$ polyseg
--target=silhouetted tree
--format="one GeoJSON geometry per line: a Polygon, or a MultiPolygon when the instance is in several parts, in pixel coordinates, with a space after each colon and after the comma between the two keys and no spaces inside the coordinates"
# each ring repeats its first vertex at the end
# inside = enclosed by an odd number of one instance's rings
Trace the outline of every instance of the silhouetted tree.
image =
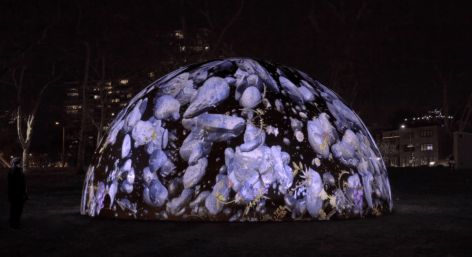
{"type": "Polygon", "coordinates": [[[13,86],[16,90],[16,108],[13,115],[17,124],[17,134],[19,142],[23,150],[23,158],[24,172],[28,171],[29,148],[30,148],[33,135],[33,127],[36,116],[41,100],[48,86],[57,81],[56,63],[63,56],[58,56],[58,51],[54,55],[53,45],[49,42],[46,39],[51,29],[60,19],[60,7],[57,5],[57,13],[53,20],[47,18],[34,12],[35,16],[28,16],[27,12],[18,12],[24,8],[36,11],[34,5],[28,2],[16,3],[12,2],[11,4],[15,5],[15,12],[7,14],[8,18],[15,21],[15,26],[12,27],[2,42],[2,49],[10,49],[10,55],[2,60],[1,83],[5,86],[13,86]],[[30,23],[39,24],[43,26],[38,32],[30,23]],[[43,70],[45,66],[51,70],[43,70]],[[35,91],[35,95],[30,93],[35,91]]]}

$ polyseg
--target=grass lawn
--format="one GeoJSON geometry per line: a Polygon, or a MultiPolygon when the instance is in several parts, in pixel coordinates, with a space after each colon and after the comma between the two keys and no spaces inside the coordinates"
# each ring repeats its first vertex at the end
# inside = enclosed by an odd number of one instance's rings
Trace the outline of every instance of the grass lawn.
{"type": "Polygon", "coordinates": [[[184,256],[388,256],[472,256],[472,170],[455,171],[425,168],[398,168],[389,170],[389,174],[394,202],[394,212],[390,215],[373,218],[329,221],[248,223],[175,222],[169,221],[149,221],[90,218],[78,214],[84,175],[76,175],[73,169],[34,169],[26,175],[31,197],[24,207],[22,223],[27,229],[23,231],[8,231],[9,204],[6,193],[6,170],[1,170],[0,189],[0,256],[184,256]]]}

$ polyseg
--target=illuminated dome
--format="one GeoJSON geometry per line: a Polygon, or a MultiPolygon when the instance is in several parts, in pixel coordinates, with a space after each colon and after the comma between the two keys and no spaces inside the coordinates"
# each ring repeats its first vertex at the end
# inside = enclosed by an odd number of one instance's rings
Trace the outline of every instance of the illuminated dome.
{"type": "Polygon", "coordinates": [[[375,216],[390,213],[392,209],[391,191],[386,169],[379,150],[362,121],[337,94],[304,73],[294,69],[266,61],[246,58],[230,58],[190,65],[166,75],[148,86],[135,96],[113,121],[94,155],[85,179],[81,205],[82,215],[157,220],[265,221],[294,220],[325,220],[375,216]]]}

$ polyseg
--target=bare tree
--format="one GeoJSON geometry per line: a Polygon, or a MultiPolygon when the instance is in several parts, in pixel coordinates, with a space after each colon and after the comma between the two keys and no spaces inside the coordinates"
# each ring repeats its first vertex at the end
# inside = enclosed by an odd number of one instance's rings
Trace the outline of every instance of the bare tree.
{"type": "Polygon", "coordinates": [[[218,23],[215,21],[214,16],[211,15],[208,0],[205,0],[205,5],[203,9],[194,5],[190,2],[188,2],[192,7],[205,17],[206,20],[212,33],[212,43],[210,47],[210,50],[207,56],[207,59],[211,59],[220,57],[220,48],[224,41],[224,37],[227,32],[236,21],[241,18],[242,11],[244,8],[245,0],[240,0],[239,6],[230,19],[226,21],[226,23],[219,23],[224,25],[220,28],[216,27],[218,23]]]}
{"type": "Polygon", "coordinates": [[[101,141],[104,134],[103,132],[106,123],[111,118],[109,114],[110,110],[110,101],[110,97],[115,91],[115,85],[132,74],[131,72],[121,71],[114,71],[113,66],[121,64],[119,62],[115,62],[109,58],[107,59],[105,55],[101,55],[95,65],[91,65],[91,67],[95,72],[98,79],[89,81],[93,83],[95,88],[99,91],[100,111],[99,119],[96,121],[93,116],[88,113],[87,114],[88,117],[97,130],[97,134],[96,147],[98,147],[101,141]],[[108,66],[109,68],[109,73],[106,72],[108,66]],[[100,73],[98,70],[98,65],[100,68],[100,73]]]}
{"type": "Polygon", "coordinates": [[[394,158],[399,157],[399,147],[398,143],[395,142],[397,141],[387,140],[382,140],[379,146],[379,149],[381,153],[384,158],[388,158],[390,160],[394,158]]]}
{"type": "Polygon", "coordinates": [[[433,83],[436,87],[440,87],[442,91],[442,111],[444,126],[449,137],[453,138],[452,137],[453,127],[452,129],[455,114],[451,119],[449,110],[450,104],[448,100],[448,88],[452,83],[452,73],[453,75],[452,67],[449,71],[447,75],[444,75],[444,74],[438,66],[436,63],[434,66],[436,71],[438,75],[438,79],[433,79],[433,83]]]}
{"type": "Polygon", "coordinates": [[[463,132],[465,129],[467,125],[469,119],[472,112],[472,91],[468,98],[468,100],[465,106],[460,119],[459,130],[459,132],[463,132]]]}
{"type": "Polygon", "coordinates": [[[82,110],[81,127],[79,135],[79,142],[77,164],[79,174],[80,173],[84,172],[84,157],[85,141],[86,119],[86,115],[87,111],[86,104],[87,103],[86,98],[87,94],[86,93],[86,89],[88,85],[90,65],[91,50],[88,42],[83,42],[86,48],[86,52],[84,68],[84,77],[82,83],[82,110]]]}
{"type": "MultiPolygon", "coordinates": [[[[107,115],[108,105],[107,96],[109,95],[107,91],[105,80],[105,74],[106,60],[105,56],[101,56],[101,66],[102,70],[101,75],[101,79],[99,85],[101,86],[99,87],[100,93],[100,106],[101,104],[100,120],[98,124],[96,124],[92,116],[92,123],[96,126],[97,130],[97,148],[102,138],[103,127],[105,122],[106,113],[107,115]]],[[[111,87],[114,83],[110,83],[111,87]]]]}
{"type": "MultiPolygon", "coordinates": [[[[23,160],[24,172],[28,172],[27,171],[29,167],[28,163],[29,153],[29,148],[31,144],[31,140],[33,135],[33,125],[35,120],[36,114],[39,108],[40,103],[45,91],[48,87],[50,85],[55,82],[58,78],[54,78],[47,82],[43,85],[39,94],[34,98],[36,98],[33,109],[28,113],[23,111],[23,110],[27,104],[25,100],[23,95],[24,83],[25,72],[27,68],[24,65],[18,73],[16,68],[11,73],[13,84],[16,88],[17,92],[17,98],[18,106],[16,110],[14,115],[16,120],[17,126],[17,133],[20,144],[23,150],[23,160]],[[22,124],[25,122],[22,122],[26,120],[26,124],[22,124]],[[26,131],[23,130],[26,125],[26,131]]],[[[55,76],[54,72],[55,70],[53,65],[52,70],[52,75],[55,76]]]]}
{"type": "MultiPolygon", "coordinates": [[[[344,0],[334,1],[323,0],[324,6],[313,0],[307,17],[314,30],[321,44],[320,44],[329,59],[329,63],[332,69],[330,84],[331,88],[343,96],[350,106],[353,106],[362,87],[359,76],[360,70],[356,67],[360,65],[356,61],[356,56],[357,52],[356,47],[365,35],[365,32],[360,27],[361,20],[366,19],[366,14],[372,11],[373,7],[369,4],[368,0],[362,0],[360,7],[351,2],[346,3],[344,0]],[[329,20],[335,23],[336,29],[323,27],[323,22],[319,22],[320,17],[324,15],[322,10],[331,11],[329,20]]],[[[359,114],[365,108],[365,104],[358,111],[359,114]]],[[[330,23],[330,26],[334,25],[330,23]]]]}
{"type": "MultiPolygon", "coordinates": [[[[17,124],[16,129],[19,142],[23,150],[23,171],[27,173],[29,166],[28,159],[31,142],[33,135],[33,127],[36,115],[42,98],[47,87],[59,79],[56,75],[56,60],[52,61],[42,56],[42,51],[46,52],[51,45],[45,43],[47,37],[51,29],[59,20],[61,16],[60,8],[58,4],[57,9],[57,18],[53,21],[48,23],[38,36],[36,31],[28,31],[28,24],[34,19],[38,19],[42,16],[36,17],[32,17],[26,21],[20,22],[17,30],[2,42],[2,45],[16,49],[15,53],[2,61],[2,68],[0,76],[1,80],[0,82],[5,85],[14,86],[16,90],[16,107],[13,115],[17,124]],[[41,82],[41,80],[30,79],[31,75],[35,73],[38,66],[39,59],[41,59],[42,65],[51,61],[51,70],[50,74],[43,74],[49,78],[41,82]],[[27,88],[26,84],[33,85],[39,85],[40,90],[39,94],[35,95],[34,100],[28,99],[31,97],[23,92],[34,91],[35,88],[27,88]],[[25,77],[28,72],[28,83],[25,82],[25,77]],[[36,48],[42,48],[39,55],[36,48]]],[[[13,17],[21,20],[23,17],[13,17]]]]}

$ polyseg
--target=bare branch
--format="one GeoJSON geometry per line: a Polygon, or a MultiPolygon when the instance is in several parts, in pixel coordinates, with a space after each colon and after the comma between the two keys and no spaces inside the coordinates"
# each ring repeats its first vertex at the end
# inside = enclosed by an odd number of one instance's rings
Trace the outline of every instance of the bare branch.
{"type": "Polygon", "coordinates": [[[87,112],[87,117],[91,120],[93,125],[98,129],[100,129],[98,124],[94,121],[93,117],[88,113],[87,112]]]}
{"type": "Polygon", "coordinates": [[[343,24],[343,25],[347,25],[343,16],[344,15],[341,15],[333,4],[331,4],[328,0],[324,0],[324,2],[330,6],[333,10],[335,14],[343,24]]]}
{"type": "Polygon", "coordinates": [[[465,107],[460,120],[460,124],[459,131],[462,132],[465,130],[466,126],[471,114],[472,110],[472,91],[471,94],[469,96],[468,101],[465,107]]]}
{"type": "Polygon", "coordinates": [[[228,24],[227,24],[221,32],[213,48],[210,56],[214,56],[218,48],[219,44],[220,44],[225,33],[231,26],[234,22],[239,16],[244,6],[244,0],[241,0],[241,4],[240,7],[228,24]]]}
{"type": "Polygon", "coordinates": [[[61,16],[61,12],[59,4],[61,3],[58,3],[57,10],[58,14],[57,15],[57,19],[47,26],[43,31],[41,37],[31,44],[24,50],[18,55],[18,58],[21,58],[34,47],[40,44],[46,36],[48,32],[59,20],[61,16]]]}
{"type": "Polygon", "coordinates": [[[17,86],[13,83],[6,81],[2,80],[4,81],[0,81],[0,83],[2,83],[14,86],[16,87],[17,86]]]}
{"type": "Polygon", "coordinates": [[[205,11],[204,11],[200,9],[194,5],[189,1],[187,1],[188,4],[205,17],[212,31],[214,29],[213,24],[211,21],[209,13],[208,5],[208,1],[205,1],[205,11]]]}
{"type": "Polygon", "coordinates": [[[354,23],[353,27],[356,27],[358,22],[359,21],[361,17],[363,12],[367,6],[367,1],[364,0],[363,3],[362,7],[359,10],[355,20],[354,23]]]}
{"type": "Polygon", "coordinates": [[[76,28],[78,34],[80,34],[80,26],[82,14],[82,11],[80,7],[80,0],[77,0],[77,8],[79,11],[79,15],[76,28]]]}
{"type": "MultiPolygon", "coordinates": [[[[24,66],[22,70],[21,71],[20,75],[19,90],[20,88],[19,92],[21,93],[21,88],[22,90],[23,83],[24,73],[27,68],[27,66],[24,66]]],[[[19,95],[21,98],[21,94],[19,95]]]]}
{"type": "Polygon", "coordinates": [[[58,77],[53,79],[44,85],[38,96],[31,116],[34,117],[36,114],[37,110],[38,110],[41,99],[44,92],[49,85],[55,82],[60,78],[58,77]]]}
{"type": "Polygon", "coordinates": [[[309,19],[312,25],[315,29],[318,34],[323,35],[323,31],[321,30],[317,21],[316,15],[314,9],[315,11],[314,1],[312,1],[312,3],[311,7],[310,12],[307,18],[309,19]]]}

